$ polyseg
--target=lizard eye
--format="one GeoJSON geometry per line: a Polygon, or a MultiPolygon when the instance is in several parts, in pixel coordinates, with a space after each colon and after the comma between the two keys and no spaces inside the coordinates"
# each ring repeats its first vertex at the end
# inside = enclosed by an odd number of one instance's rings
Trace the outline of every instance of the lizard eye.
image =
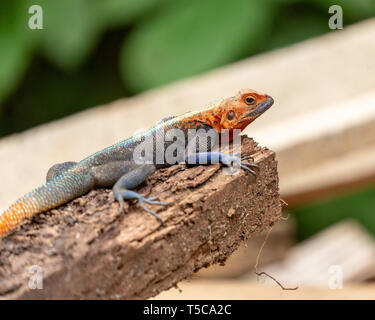
{"type": "Polygon", "coordinates": [[[249,96],[248,95],[245,99],[246,104],[251,105],[255,103],[255,99],[253,97],[249,96]]]}
{"type": "Polygon", "coordinates": [[[235,116],[235,113],[232,111],[230,111],[227,115],[227,119],[229,120],[233,120],[235,116]]]}

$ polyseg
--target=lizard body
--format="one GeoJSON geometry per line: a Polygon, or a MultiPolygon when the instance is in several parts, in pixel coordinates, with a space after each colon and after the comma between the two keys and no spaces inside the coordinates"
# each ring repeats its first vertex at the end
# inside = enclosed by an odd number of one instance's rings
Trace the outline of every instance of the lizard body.
{"type": "MultiPolygon", "coordinates": [[[[96,187],[113,188],[114,196],[120,203],[120,210],[122,210],[124,200],[137,199],[142,207],[162,222],[161,218],[144,204],[167,205],[167,203],[157,201],[157,197],[147,198],[131,190],[140,184],[157,169],[175,164],[183,161],[194,164],[221,163],[229,167],[235,161],[241,167],[255,174],[251,168],[257,165],[245,162],[239,157],[212,151],[219,143],[218,139],[207,140],[207,152],[199,153],[199,146],[194,144],[193,151],[186,151],[181,154],[171,153],[176,156],[172,162],[165,159],[169,147],[174,143],[185,147],[191,140],[188,131],[192,129],[200,130],[207,133],[210,129],[220,134],[226,128],[230,133],[235,129],[242,130],[270,107],[273,103],[273,99],[267,95],[261,94],[249,89],[243,89],[235,96],[221,100],[207,106],[203,110],[190,112],[183,115],[164,119],[148,130],[100,151],[79,162],[67,162],[53,166],[47,173],[47,182],[38,188],[26,194],[15,202],[5,211],[0,214],[0,236],[4,235],[24,220],[63,204],[86,193],[96,187]],[[152,159],[148,162],[138,163],[134,157],[135,151],[147,138],[151,138],[152,143],[152,159]],[[166,139],[166,134],[172,129],[178,129],[182,134],[182,139],[172,140],[166,139]],[[156,161],[158,151],[162,156],[162,161],[156,161]],[[162,144],[154,142],[161,138],[162,144]]],[[[232,134],[229,139],[233,139],[232,134]]]]}

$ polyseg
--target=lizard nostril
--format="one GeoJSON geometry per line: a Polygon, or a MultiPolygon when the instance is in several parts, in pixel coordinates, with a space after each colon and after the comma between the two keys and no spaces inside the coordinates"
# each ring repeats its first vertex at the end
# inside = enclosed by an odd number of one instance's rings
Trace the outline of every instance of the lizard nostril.
{"type": "Polygon", "coordinates": [[[267,100],[270,105],[273,105],[274,101],[275,100],[271,97],[267,95],[267,100]]]}

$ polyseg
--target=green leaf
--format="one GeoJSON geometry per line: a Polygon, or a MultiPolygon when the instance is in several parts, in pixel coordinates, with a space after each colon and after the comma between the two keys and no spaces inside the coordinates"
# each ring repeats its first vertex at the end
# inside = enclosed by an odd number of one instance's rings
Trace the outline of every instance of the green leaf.
{"type": "Polygon", "coordinates": [[[61,68],[65,70],[74,70],[85,60],[97,43],[100,34],[103,29],[103,22],[98,14],[92,1],[88,0],[38,0],[43,9],[44,24],[42,44],[45,55],[54,63],[61,68]]]}
{"type": "Polygon", "coordinates": [[[105,21],[106,25],[114,27],[122,26],[128,24],[133,21],[140,16],[144,14],[156,6],[163,2],[163,0],[107,0],[105,1],[101,0],[97,0],[96,3],[97,9],[100,13],[105,21]]]}
{"type": "Polygon", "coordinates": [[[317,9],[309,7],[304,7],[300,6],[296,7],[291,6],[284,9],[280,10],[275,21],[274,20],[275,29],[270,36],[266,49],[273,49],[289,45],[324,33],[330,31],[328,27],[327,18],[324,14],[317,9]]]}
{"type": "Polygon", "coordinates": [[[0,102],[7,98],[17,86],[29,64],[37,39],[37,31],[29,29],[28,24],[29,17],[28,12],[28,1],[5,1],[0,3],[0,90],[0,102]]]}
{"type": "Polygon", "coordinates": [[[293,209],[290,211],[295,215],[297,223],[298,235],[300,240],[307,238],[325,228],[341,220],[348,218],[354,219],[367,228],[369,232],[375,235],[375,184],[366,188],[357,190],[350,192],[327,198],[293,209]]]}
{"type": "Polygon", "coordinates": [[[181,0],[179,1],[169,1],[167,6],[146,19],[135,29],[125,41],[121,51],[121,72],[126,86],[135,91],[140,91],[165,84],[178,79],[203,72],[233,61],[248,54],[259,51],[259,46],[266,41],[265,36],[268,32],[271,22],[272,12],[265,0],[236,0],[232,1],[222,0],[181,0]]]}
{"type": "Polygon", "coordinates": [[[330,6],[335,5],[340,5],[343,9],[343,13],[344,21],[350,22],[354,22],[362,19],[371,17],[375,15],[375,0],[354,0],[356,1],[350,0],[311,0],[312,3],[316,3],[318,5],[324,10],[326,10],[327,14],[327,24],[329,17],[332,15],[327,13],[330,6]]]}

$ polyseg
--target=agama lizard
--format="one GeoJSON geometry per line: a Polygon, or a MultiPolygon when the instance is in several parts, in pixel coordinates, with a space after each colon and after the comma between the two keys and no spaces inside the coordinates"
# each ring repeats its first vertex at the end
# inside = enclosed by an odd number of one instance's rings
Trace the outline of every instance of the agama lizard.
{"type": "Polygon", "coordinates": [[[192,151],[185,150],[180,156],[172,152],[174,161],[165,161],[157,162],[155,150],[162,153],[162,160],[166,160],[166,154],[172,143],[179,144],[185,148],[194,136],[187,133],[193,129],[206,132],[213,130],[219,134],[226,129],[230,131],[229,139],[233,139],[233,132],[242,130],[273,105],[273,100],[270,96],[248,89],[244,89],[234,96],[221,100],[209,105],[202,110],[187,113],[183,115],[164,119],[148,130],[102,150],[79,162],[66,162],[55,165],[49,169],[45,184],[21,197],[6,210],[0,214],[0,236],[5,234],[26,219],[61,205],[86,193],[96,187],[113,188],[115,198],[119,201],[121,211],[123,207],[124,200],[136,199],[143,208],[162,222],[161,218],[152,210],[147,207],[145,203],[153,205],[167,205],[168,203],[158,201],[157,197],[148,198],[132,190],[139,185],[158,168],[167,167],[179,162],[197,165],[211,163],[220,163],[226,166],[230,166],[234,163],[254,174],[252,168],[257,166],[253,163],[243,161],[250,157],[241,158],[238,156],[212,151],[220,143],[220,139],[211,139],[207,144],[208,152],[199,152],[199,146],[195,143],[192,151]],[[165,138],[166,133],[172,129],[179,129],[182,134],[182,139],[172,140],[164,139],[162,144],[153,144],[151,161],[140,163],[134,157],[135,149],[148,138],[158,139],[161,135],[165,138]]]}

